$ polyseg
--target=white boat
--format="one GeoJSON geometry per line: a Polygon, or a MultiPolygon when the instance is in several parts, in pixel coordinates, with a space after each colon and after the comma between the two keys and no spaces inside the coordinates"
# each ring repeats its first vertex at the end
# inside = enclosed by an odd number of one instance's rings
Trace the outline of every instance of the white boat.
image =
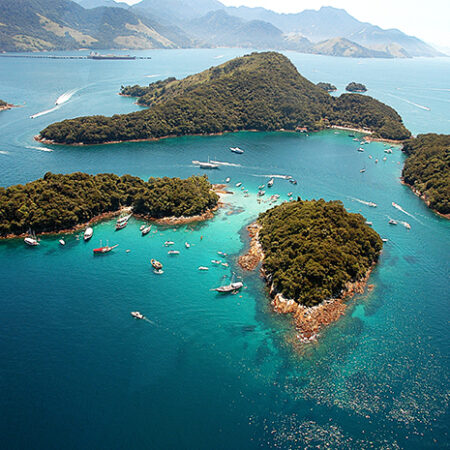
{"type": "Polygon", "coordinates": [[[171,250],[167,252],[169,253],[167,254],[172,255],[178,255],[181,253],[177,250],[171,250]]]}
{"type": "Polygon", "coordinates": [[[370,221],[366,221],[365,224],[369,226],[372,226],[374,224],[370,221]]]}
{"type": "Polygon", "coordinates": [[[244,150],[243,150],[238,147],[230,147],[230,150],[234,153],[239,154],[243,154],[244,152],[244,150]]]}
{"type": "Polygon", "coordinates": [[[65,239],[60,239],[59,241],[60,245],[64,246],[66,244],[64,240],[65,239]]]}
{"type": "Polygon", "coordinates": [[[26,237],[24,240],[25,243],[30,246],[38,246],[39,244],[39,243],[35,237],[26,237]]]}
{"type": "Polygon", "coordinates": [[[260,190],[264,189],[265,185],[263,185],[265,184],[261,185],[257,188],[260,190]]]}
{"type": "Polygon", "coordinates": [[[221,263],[221,261],[219,260],[211,260],[211,263],[218,265],[222,264],[221,263]]]}
{"type": "Polygon", "coordinates": [[[243,285],[242,281],[234,282],[235,275],[233,272],[233,276],[230,284],[221,286],[213,289],[211,290],[221,293],[227,293],[236,291],[240,290],[243,286],[243,285]]]}
{"type": "Polygon", "coordinates": [[[131,316],[135,318],[136,319],[144,319],[144,314],[143,316],[140,312],[136,311],[132,311],[134,312],[131,312],[131,316]]]}
{"type": "Polygon", "coordinates": [[[227,183],[229,183],[231,180],[230,176],[229,178],[228,176],[225,181],[227,183]]]}
{"type": "Polygon", "coordinates": [[[193,164],[198,166],[203,169],[218,169],[219,167],[219,165],[210,162],[209,157],[207,162],[199,161],[195,161],[197,160],[192,161],[193,164]]]}
{"type": "Polygon", "coordinates": [[[221,251],[217,251],[217,254],[224,256],[227,256],[227,253],[221,251]]]}
{"type": "Polygon", "coordinates": [[[290,197],[294,194],[291,192],[290,191],[287,195],[289,196],[287,197],[290,197]]]}
{"type": "Polygon", "coordinates": [[[392,154],[392,149],[390,148],[386,149],[383,151],[388,154],[392,154]]]}
{"type": "Polygon", "coordinates": [[[142,231],[145,227],[144,223],[143,225],[140,226],[140,231],[142,231]]]}
{"type": "Polygon", "coordinates": [[[377,207],[377,204],[373,202],[369,202],[366,204],[370,207],[377,207]]]}
{"type": "Polygon", "coordinates": [[[208,271],[209,269],[208,267],[204,266],[200,266],[199,265],[198,270],[203,271],[208,271]]]}
{"type": "Polygon", "coordinates": [[[226,263],[221,263],[221,265],[225,267],[229,267],[229,264],[225,262],[226,263]]]}
{"type": "Polygon", "coordinates": [[[397,221],[393,220],[395,219],[390,219],[388,223],[391,225],[397,225],[397,221]]]}
{"type": "Polygon", "coordinates": [[[270,188],[273,186],[274,182],[274,178],[271,178],[267,184],[267,187],[270,188]]]}
{"type": "Polygon", "coordinates": [[[364,152],[364,149],[361,147],[359,147],[357,151],[360,152],[364,152]]]}
{"type": "Polygon", "coordinates": [[[140,227],[142,228],[141,230],[142,236],[144,236],[150,232],[151,230],[152,225],[150,225],[146,227],[144,225],[144,228],[140,227]]]}
{"type": "Polygon", "coordinates": [[[382,238],[382,241],[386,243],[387,241],[388,243],[388,239],[386,238],[382,238]]]}
{"type": "Polygon", "coordinates": [[[167,246],[174,245],[174,242],[172,241],[165,241],[164,246],[167,246]]]}
{"type": "Polygon", "coordinates": [[[84,241],[88,241],[93,235],[93,228],[91,227],[87,227],[84,233],[84,241]]]}
{"type": "Polygon", "coordinates": [[[361,168],[360,173],[364,173],[366,171],[365,167],[364,169],[362,169],[361,168]]]}
{"type": "Polygon", "coordinates": [[[234,186],[239,187],[242,185],[242,182],[239,182],[234,186]]]}
{"type": "Polygon", "coordinates": [[[383,157],[383,161],[386,161],[387,159],[387,157],[383,157]]]}
{"type": "Polygon", "coordinates": [[[185,242],[185,248],[188,248],[186,249],[190,248],[191,245],[187,242],[185,242]]]}
{"type": "Polygon", "coordinates": [[[405,227],[406,228],[409,230],[411,229],[411,225],[410,224],[406,222],[402,222],[402,223],[405,227]]]}
{"type": "Polygon", "coordinates": [[[257,196],[259,196],[260,197],[265,195],[265,191],[263,190],[262,190],[258,192],[257,196]]]}
{"type": "Polygon", "coordinates": [[[162,274],[165,272],[161,269],[154,269],[153,271],[154,273],[160,275],[158,274],[162,274]]]}

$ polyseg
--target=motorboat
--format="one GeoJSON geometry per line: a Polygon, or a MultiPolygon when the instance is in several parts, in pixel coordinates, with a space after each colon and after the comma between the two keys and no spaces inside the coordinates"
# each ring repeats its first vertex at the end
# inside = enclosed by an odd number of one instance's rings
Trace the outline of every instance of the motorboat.
{"type": "Polygon", "coordinates": [[[390,219],[388,223],[391,225],[397,225],[397,221],[393,220],[395,219],[390,219]]]}
{"type": "Polygon", "coordinates": [[[187,242],[185,242],[185,248],[188,248],[186,249],[190,248],[191,245],[187,242]]]}
{"type": "Polygon", "coordinates": [[[264,190],[260,190],[257,195],[257,196],[261,197],[265,195],[265,191],[264,190]]]}
{"type": "Polygon", "coordinates": [[[242,182],[239,182],[234,186],[239,187],[242,185],[242,182]]]}
{"type": "Polygon", "coordinates": [[[140,231],[142,231],[145,227],[144,223],[143,225],[140,226],[140,231]]]}
{"type": "Polygon", "coordinates": [[[140,312],[136,311],[132,311],[134,312],[131,312],[131,316],[135,318],[136,319],[144,319],[144,314],[143,316],[140,312]]]}
{"type": "Polygon", "coordinates": [[[263,190],[265,187],[264,183],[262,186],[261,184],[258,188],[259,190],[263,190]]]}
{"type": "Polygon", "coordinates": [[[272,187],[274,183],[274,179],[272,178],[268,181],[267,186],[269,188],[271,188],[272,187]]]}
{"type": "Polygon", "coordinates": [[[30,246],[38,246],[39,244],[39,243],[35,237],[26,237],[24,240],[25,244],[29,245],[30,246]]]}
{"type": "Polygon", "coordinates": [[[292,197],[293,193],[291,192],[290,191],[287,195],[289,196],[287,197],[292,197]]]}
{"type": "Polygon", "coordinates": [[[239,154],[243,154],[244,152],[244,150],[243,150],[238,147],[230,147],[230,150],[234,153],[239,154]]]}
{"type": "Polygon", "coordinates": [[[86,241],[90,240],[93,235],[93,228],[91,227],[87,227],[84,233],[84,241],[86,241]]]}
{"type": "Polygon", "coordinates": [[[174,245],[174,242],[172,241],[165,241],[164,246],[167,246],[174,245]]]}
{"type": "Polygon", "coordinates": [[[219,260],[211,260],[211,263],[218,265],[222,264],[221,263],[221,261],[219,260]]]}
{"type": "Polygon", "coordinates": [[[225,181],[227,183],[229,183],[231,180],[230,176],[229,178],[228,176],[225,181]]]}
{"type": "Polygon", "coordinates": [[[204,266],[200,266],[199,265],[198,270],[203,271],[208,271],[209,269],[208,267],[204,266]]]}
{"type": "Polygon", "coordinates": [[[361,147],[359,147],[357,151],[360,152],[364,152],[364,149],[361,147]]]}
{"type": "Polygon", "coordinates": [[[162,263],[161,263],[155,259],[151,259],[151,264],[154,269],[158,270],[162,269],[163,266],[162,263]]]}
{"type": "Polygon", "coordinates": [[[66,243],[64,240],[64,239],[61,238],[59,241],[60,245],[64,246],[66,243]]]}
{"type": "Polygon", "coordinates": [[[290,180],[289,178],[289,182],[292,184],[297,185],[297,181],[295,179],[291,178],[290,180]]]}
{"type": "Polygon", "coordinates": [[[126,227],[128,223],[128,221],[132,215],[133,214],[128,214],[130,215],[123,216],[118,219],[117,218],[115,229],[118,230],[122,229],[126,227]]]}
{"type": "Polygon", "coordinates": [[[169,250],[168,253],[170,255],[178,255],[181,253],[177,250],[169,250]]]}
{"type": "Polygon", "coordinates": [[[366,171],[365,167],[364,169],[362,169],[361,168],[360,173],[364,173],[366,171]]]}
{"type": "Polygon", "coordinates": [[[164,273],[165,272],[161,269],[154,269],[153,272],[154,273],[159,275],[164,273]]]}
{"type": "Polygon", "coordinates": [[[151,230],[152,225],[148,225],[150,226],[147,226],[141,229],[142,236],[144,236],[150,232],[151,230]]]}
{"type": "Polygon", "coordinates": [[[370,207],[377,207],[377,204],[373,202],[369,202],[366,204],[370,207]]]}
{"type": "Polygon", "coordinates": [[[369,226],[372,226],[374,224],[370,221],[366,221],[365,224],[369,226]]]}

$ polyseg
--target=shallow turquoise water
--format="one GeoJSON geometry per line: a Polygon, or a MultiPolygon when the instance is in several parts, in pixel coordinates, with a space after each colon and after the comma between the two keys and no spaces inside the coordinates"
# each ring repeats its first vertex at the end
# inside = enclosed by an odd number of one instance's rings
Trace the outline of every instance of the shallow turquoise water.
{"type": "MultiPolygon", "coordinates": [[[[0,429],[4,448],[258,448],[262,447],[403,448],[448,448],[448,411],[449,223],[433,214],[399,180],[404,157],[397,148],[384,162],[384,144],[370,143],[363,154],[356,152],[357,144],[343,132],[322,132],[308,137],[290,133],[240,133],[214,137],[190,137],[153,142],[79,148],[51,147],[51,153],[32,141],[32,136],[49,123],[82,114],[125,112],[137,109],[132,100],[115,95],[121,83],[144,83],[162,77],[193,73],[244,52],[224,49],[197,51],[153,51],[151,61],[124,62],[0,60],[1,98],[26,106],[0,114],[0,186],[37,179],[47,171],[68,172],[74,171],[128,173],[140,176],[187,176],[199,172],[190,161],[209,157],[237,164],[208,174],[214,183],[231,176],[234,194],[225,198],[227,205],[208,223],[178,227],[154,227],[151,234],[141,238],[137,219],[117,233],[112,222],[99,223],[89,244],[67,235],[67,245],[61,249],[55,236],[43,238],[39,248],[25,248],[21,241],[0,242],[1,282],[0,327],[0,429]],[[380,263],[371,278],[375,291],[358,297],[344,318],[321,335],[317,344],[299,347],[288,318],[272,314],[262,282],[256,274],[243,276],[247,289],[237,296],[220,296],[209,290],[225,281],[236,269],[236,258],[247,243],[243,227],[269,204],[256,204],[256,188],[272,174],[291,174],[300,181],[296,187],[278,178],[272,190],[286,200],[289,190],[304,198],[341,199],[349,210],[363,213],[382,237],[388,238],[380,263]],[[81,89],[57,110],[33,120],[28,116],[51,108],[61,93],[81,89]],[[99,258],[91,256],[100,239],[120,246],[112,253],[99,258]],[[165,274],[157,276],[150,271],[149,260],[154,256],[164,263],[165,274]],[[213,267],[209,260],[219,258],[217,251],[226,252],[230,267],[213,267]],[[172,239],[181,255],[169,257],[163,243],[172,239]],[[411,224],[412,229],[388,226],[388,216],[411,224]],[[152,322],[134,321],[128,313],[135,309],[145,314],[152,322]],[[237,145],[247,150],[241,156],[230,153],[228,147],[237,145]],[[247,199],[235,185],[240,180],[251,194],[247,199]],[[197,272],[198,265],[210,265],[209,273],[197,272]],[[392,208],[391,201],[399,203],[408,214],[392,208]],[[360,201],[376,201],[378,208],[370,208],[360,201]],[[193,245],[185,250],[185,240],[193,245]]],[[[341,87],[353,79],[367,83],[371,94],[396,107],[413,133],[428,131],[448,132],[449,64],[445,59],[401,61],[352,60],[288,53],[301,72],[314,81],[331,81],[341,87]],[[431,108],[426,110],[396,97],[431,108]]]]}

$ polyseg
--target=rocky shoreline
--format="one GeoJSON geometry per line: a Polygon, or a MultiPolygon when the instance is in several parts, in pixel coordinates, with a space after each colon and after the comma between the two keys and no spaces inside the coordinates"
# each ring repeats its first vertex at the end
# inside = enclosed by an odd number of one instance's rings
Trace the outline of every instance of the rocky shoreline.
{"type": "MultiPolygon", "coordinates": [[[[271,280],[271,276],[261,269],[261,274],[266,281],[270,286],[269,294],[272,299],[271,304],[275,312],[282,314],[291,314],[297,331],[298,340],[305,343],[317,340],[320,330],[335,322],[344,315],[348,305],[348,300],[356,294],[362,294],[365,290],[371,273],[375,265],[374,263],[362,279],[354,282],[348,282],[339,298],[331,299],[327,299],[318,305],[311,307],[304,306],[298,303],[293,299],[286,299],[282,293],[277,293],[271,280]]],[[[256,222],[255,222],[246,227],[250,238],[250,243],[248,251],[239,257],[238,262],[241,268],[247,271],[254,271],[264,259],[264,254],[259,240],[259,233],[262,227],[256,222]]],[[[369,290],[373,289],[375,285],[368,285],[369,290]]]]}

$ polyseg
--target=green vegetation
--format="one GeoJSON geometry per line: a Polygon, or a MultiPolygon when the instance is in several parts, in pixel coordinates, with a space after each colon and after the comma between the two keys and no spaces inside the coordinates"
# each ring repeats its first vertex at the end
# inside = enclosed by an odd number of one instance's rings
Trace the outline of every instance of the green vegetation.
{"type": "Polygon", "coordinates": [[[328,92],[333,92],[337,90],[336,86],[335,86],[330,83],[322,82],[320,82],[316,84],[316,86],[328,92]]]}
{"type": "Polygon", "coordinates": [[[382,242],[378,234],[365,223],[365,219],[359,214],[348,213],[339,201],[326,202],[322,199],[309,201],[300,200],[281,204],[261,214],[258,221],[262,226],[259,239],[265,255],[263,266],[276,291],[307,306],[315,305],[326,299],[339,297],[348,282],[358,281],[364,277],[371,266],[377,259],[382,248],[382,242]]]}
{"type": "Polygon", "coordinates": [[[346,87],[346,90],[350,92],[366,92],[367,90],[366,86],[363,84],[354,82],[350,82],[346,87]]]}
{"type": "Polygon", "coordinates": [[[148,110],[109,117],[100,116],[82,117],[53,124],[41,131],[41,138],[58,143],[74,144],[78,143],[91,144],[186,135],[216,133],[228,131],[251,130],[272,131],[282,129],[293,130],[297,127],[306,127],[312,131],[322,129],[329,125],[342,125],[356,127],[369,127],[381,138],[404,139],[410,136],[400,117],[393,109],[370,97],[355,95],[350,99],[348,94],[334,98],[300,75],[290,61],[284,56],[275,52],[256,53],[235,59],[179,81],[172,78],[154,83],[145,88],[135,86],[123,88],[121,92],[126,95],[146,93],[139,98],[139,104],[150,106],[148,110]]]}
{"type": "Polygon", "coordinates": [[[147,215],[153,218],[160,218],[172,216],[191,216],[201,214],[217,205],[218,197],[211,189],[211,185],[205,176],[193,176],[187,179],[171,178],[150,178],[148,182],[130,175],[119,176],[112,174],[91,175],[79,172],[66,175],[48,173],[43,178],[23,185],[16,185],[6,188],[0,188],[0,236],[24,233],[31,227],[36,233],[63,230],[88,221],[96,215],[117,210],[123,206],[132,206],[134,213],[147,215]]]}
{"type": "Polygon", "coordinates": [[[423,196],[429,207],[437,211],[442,214],[450,214],[450,135],[425,134],[409,140],[403,145],[403,150],[408,156],[404,166],[402,174],[405,182],[413,187],[419,194],[423,196]]]}

